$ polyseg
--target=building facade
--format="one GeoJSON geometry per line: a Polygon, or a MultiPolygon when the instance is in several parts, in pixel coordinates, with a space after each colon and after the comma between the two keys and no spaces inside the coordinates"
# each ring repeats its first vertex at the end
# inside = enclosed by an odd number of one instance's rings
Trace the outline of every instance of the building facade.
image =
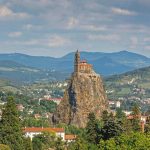
{"type": "Polygon", "coordinates": [[[63,128],[50,128],[36,127],[26,127],[28,128],[24,128],[23,131],[25,135],[25,137],[30,137],[31,141],[33,138],[33,137],[37,135],[42,133],[43,132],[50,132],[55,133],[57,137],[61,137],[64,142],[65,138],[65,132],[63,128]]]}
{"type": "Polygon", "coordinates": [[[80,54],[78,50],[77,51],[75,54],[74,65],[74,73],[78,74],[79,73],[91,73],[92,71],[92,65],[87,63],[87,61],[85,60],[80,60],[80,54]]]}
{"type": "Polygon", "coordinates": [[[36,127],[26,127],[28,128],[24,128],[23,130],[25,137],[28,137],[32,140],[34,137],[35,136],[42,133],[43,132],[48,132],[55,133],[56,135],[56,137],[60,137],[63,141],[70,142],[75,141],[76,139],[76,135],[70,134],[71,135],[65,134],[65,132],[64,128],[50,128],[36,127]]]}

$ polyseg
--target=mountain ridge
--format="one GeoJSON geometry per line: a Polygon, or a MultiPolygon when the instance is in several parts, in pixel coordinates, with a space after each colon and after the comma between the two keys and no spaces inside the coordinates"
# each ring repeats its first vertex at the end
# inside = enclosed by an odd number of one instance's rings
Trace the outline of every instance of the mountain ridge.
{"type": "MultiPolygon", "coordinates": [[[[25,75],[24,79],[32,77],[29,81],[34,80],[34,76],[38,78],[35,79],[47,79],[50,74],[52,79],[63,79],[68,76],[73,71],[74,53],[75,52],[72,52],[62,57],[58,58],[43,56],[32,56],[24,54],[17,53],[5,54],[0,54],[0,66],[1,68],[0,77],[11,77],[11,73],[13,78],[17,79],[17,75],[20,78],[25,75]],[[19,65],[20,67],[21,68],[28,70],[28,72],[23,72],[22,69],[19,70],[19,74],[15,69],[15,72],[11,72],[11,70],[14,69],[15,65],[19,65]],[[34,72],[31,70],[37,70],[38,74],[38,75],[34,72]],[[8,64],[8,66],[4,66],[7,64],[8,64]],[[4,64],[5,61],[5,65],[4,64]]],[[[124,50],[125,51],[113,52],[115,53],[94,52],[80,52],[81,56],[81,59],[85,59],[88,60],[88,63],[92,64],[95,71],[99,74],[106,77],[112,75],[116,74],[120,74],[140,68],[150,66],[150,58],[147,57],[139,54],[129,52],[124,50]]]]}
{"type": "MultiPolygon", "coordinates": [[[[120,74],[121,73],[136,69],[137,68],[145,67],[150,65],[150,58],[147,57],[142,55],[130,52],[123,50],[125,51],[114,52],[114,53],[94,52],[82,52],[81,50],[81,59],[85,59],[86,58],[89,62],[89,63],[93,64],[93,66],[97,73],[99,73],[105,76],[106,76],[118,73],[120,74]],[[112,72],[108,73],[104,73],[107,71],[103,71],[107,68],[104,68],[102,67],[103,65],[108,67],[107,69],[110,70],[108,69],[112,70],[112,72]],[[112,68],[111,68],[113,64],[116,65],[116,68],[118,67],[118,70],[116,69],[113,72],[112,68]],[[106,57],[108,62],[105,61],[105,63],[102,62],[106,57]],[[110,66],[105,64],[109,64],[107,63],[110,62],[111,62],[110,66]],[[121,67],[121,66],[124,68],[123,70],[121,67]],[[100,62],[98,65],[97,62],[100,62]]],[[[72,52],[62,57],[58,58],[43,56],[32,56],[24,54],[17,53],[5,54],[0,54],[0,60],[9,60],[14,61],[23,65],[39,69],[53,70],[71,73],[73,70],[73,64],[74,56],[74,52],[72,52]]]]}

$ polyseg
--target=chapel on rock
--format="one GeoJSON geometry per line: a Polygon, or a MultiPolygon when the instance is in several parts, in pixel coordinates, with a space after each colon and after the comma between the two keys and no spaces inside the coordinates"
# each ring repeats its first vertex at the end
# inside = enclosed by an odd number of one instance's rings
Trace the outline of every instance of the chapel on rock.
{"type": "Polygon", "coordinates": [[[88,64],[86,60],[80,60],[80,54],[78,50],[77,50],[75,54],[74,63],[74,71],[71,75],[70,79],[68,81],[68,85],[66,89],[65,90],[64,95],[62,100],[58,106],[55,114],[56,122],[60,123],[64,123],[70,125],[74,125],[77,127],[82,128],[86,127],[88,121],[88,117],[89,113],[93,112],[98,120],[101,116],[103,111],[107,109],[108,109],[108,102],[107,97],[105,93],[105,89],[103,87],[103,83],[100,75],[96,73],[95,72],[91,64],[88,64]]]}
{"type": "Polygon", "coordinates": [[[77,50],[75,54],[74,67],[74,73],[90,73],[88,74],[92,73],[92,65],[87,63],[87,61],[85,60],[80,60],[80,54],[78,50],[77,50]]]}

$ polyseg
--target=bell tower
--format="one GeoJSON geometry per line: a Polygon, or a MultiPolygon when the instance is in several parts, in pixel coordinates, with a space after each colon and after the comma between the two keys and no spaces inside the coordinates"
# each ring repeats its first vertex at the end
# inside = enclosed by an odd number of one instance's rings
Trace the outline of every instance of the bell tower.
{"type": "Polygon", "coordinates": [[[74,73],[78,73],[79,72],[79,68],[80,58],[80,54],[78,50],[77,50],[75,54],[74,63],[74,73]]]}

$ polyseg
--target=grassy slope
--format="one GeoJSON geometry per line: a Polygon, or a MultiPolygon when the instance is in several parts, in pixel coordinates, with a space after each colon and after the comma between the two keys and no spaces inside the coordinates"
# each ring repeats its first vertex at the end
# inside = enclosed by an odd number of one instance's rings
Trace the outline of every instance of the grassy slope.
{"type": "MultiPolygon", "coordinates": [[[[145,67],[147,68],[144,68],[129,72],[126,73],[121,75],[117,75],[110,77],[106,79],[105,80],[106,89],[110,91],[111,90],[113,90],[115,92],[107,94],[112,98],[115,97],[117,97],[131,95],[131,96],[134,95],[135,97],[134,90],[135,92],[136,88],[138,89],[142,89],[146,91],[146,95],[142,94],[144,95],[141,94],[141,96],[145,97],[149,97],[150,95],[150,94],[148,94],[150,90],[150,67],[145,67]]],[[[140,94],[140,92],[138,93],[140,94]]]]}

